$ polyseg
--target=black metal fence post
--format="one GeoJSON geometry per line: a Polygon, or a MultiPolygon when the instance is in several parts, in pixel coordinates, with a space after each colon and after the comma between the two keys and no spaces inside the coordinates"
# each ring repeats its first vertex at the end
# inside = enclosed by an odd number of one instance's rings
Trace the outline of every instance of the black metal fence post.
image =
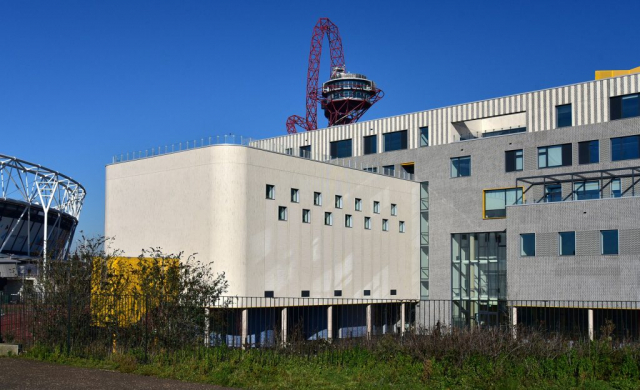
{"type": "Polygon", "coordinates": [[[67,355],[68,357],[70,353],[71,343],[71,318],[72,300],[71,289],[69,289],[67,307],[68,305],[67,316],[67,332],[66,349],[67,355]]]}
{"type": "Polygon", "coordinates": [[[148,297],[146,294],[144,297],[145,323],[145,352],[144,356],[145,362],[148,362],[148,332],[149,328],[148,313],[149,308],[148,301],[148,297]]]}

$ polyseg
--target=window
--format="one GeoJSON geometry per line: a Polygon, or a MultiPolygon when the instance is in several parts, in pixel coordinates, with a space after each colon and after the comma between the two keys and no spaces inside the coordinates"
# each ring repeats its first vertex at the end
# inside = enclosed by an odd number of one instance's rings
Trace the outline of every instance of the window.
{"type": "Polygon", "coordinates": [[[525,234],[520,234],[521,256],[535,256],[535,233],[527,233],[525,234]]]}
{"type": "Polygon", "coordinates": [[[334,296],[337,297],[341,297],[342,295],[342,290],[334,290],[334,296]]]}
{"type": "Polygon", "coordinates": [[[640,136],[636,135],[634,136],[620,137],[611,139],[611,149],[612,161],[617,161],[631,159],[636,159],[640,158],[640,136]]]}
{"type": "Polygon", "coordinates": [[[339,209],[342,209],[343,207],[343,200],[341,195],[336,195],[335,198],[335,207],[339,209]]]}
{"type": "Polygon", "coordinates": [[[619,96],[610,98],[610,120],[620,119],[640,116],[640,94],[631,94],[633,95],[619,96]]]}
{"type": "Polygon", "coordinates": [[[353,215],[345,215],[345,227],[350,228],[352,228],[353,227],[352,216],[353,215]]]}
{"type": "Polygon", "coordinates": [[[301,293],[301,297],[310,297],[310,291],[308,290],[302,290],[301,293]]]}
{"type": "Polygon", "coordinates": [[[397,216],[397,205],[395,204],[391,204],[391,215],[393,216],[397,216]]]}
{"type": "Polygon", "coordinates": [[[264,291],[264,297],[267,298],[273,298],[274,296],[274,291],[264,291]]]}
{"type": "Polygon", "coordinates": [[[395,289],[391,289],[390,291],[390,295],[397,295],[397,290],[395,289]]]}
{"type": "Polygon", "coordinates": [[[308,146],[301,146],[299,149],[299,156],[305,158],[311,158],[311,145],[306,145],[308,146]]]}
{"type": "Polygon", "coordinates": [[[549,185],[545,185],[545,202],[557,202],[562,201],[562,192],[561,185],[559,184],[547,184],[549,185]]]}
{"type": "Polygon", "coordinates": [[[391,151],[407,149],[407,130],[389,133],[383,135],[384,147],[384,151],[387,152],[391,151]]]}
{"type": "Polygon", "coordinates": [[[601,233],[601,251],[602,255],[617,255],[619,251],[618,250],[618,230],[603,230],[599,233],[601,233]]]}
{"type": "Polygon", "coordinates": [[[351,138],[346,140],[336,141],[330,143],[330,158],[334,159],[335,158],[346,158],[352,156],[352,142],[351,138]]]}
{"type": "Polygon", "coordinates": [[[294,188],[292,188],[291,191],[291,202],[295,203],[299,203],[299,190],[294,188]]]}
{"type": "Polygon", "coordinates": [[[415,172],[415,163],[411,162],[412,163],[402,163],[401,166],[405,173],[413,175],[415,172]]]}
{"type": "Polygon", "coordinates": [[[376,167],[365,167],[367,168],[363,168],[363,170],[369,172],[373,173],[377,173],[378,172],[378,168],[376,167]]]}
{"type": "Polygon", "coordinates": [[[381,213],[380,212],[380,205],[378,201],[374,201],[373,204],[373,212],[377,214],[381,213]]]}
{"type": "Polygon", "coordinates": [[[405,222],[403,221],[399,221],[399,232],[401,233],[405,233],[405,222]]]}
{"type": "Polygon", "coordinates": [[[502,218],[506,218],[506,206],[514,205],[523,203],[523,190],[520,186],[516,188],[505,189],[485,190],[483,191],[484,195],[484,219],[502,218]]]}
{"type": "Polygon", "coordinates": [[[614,198],[618,198],[622,196],[621,185],[621,180],[618,178],[611,180],[611,197],[614,198]]]}
{"type": "Polygon", "coordinates": [[[507,151],[505,153],[505,172],[522,171],[523,169],[523,149],[507,151]]]}
{"type": "Polygon", "coordinates": [[[393,176],[395,171],[395,166],[393,165],[382,166],[382,173],[385,175],[393,176]]]}
{"type": "Polygon", "coordinates": [[[275,187],[276,186],[267,184],[266,187],[266,198],[269,199],[275,199],[275,187]]]}
{"type": "Polygon", "coordinates": [[[387,219],[383,219],[382,222],[382,229],[383,231],[387,231],[389,230],[388,225],[388,221],[387,219]]]}
{"type": "Polygon", "coordinates": [[[370,290],[364,290],[364,296],[370,296],[371,294],[370,290]]]}
{"type": "Polygon", "coordinates": [[[293,155],[293,148],[289,148],[285,149],[285,154],[289,155],[293,155]]]}
{"type": "Polygon", "coordinates": [[[319,192],[314,192],[314,205],[319,206],[323,205],[322,204],[322,194],[319,192]]]}
{"type": "Polygon", "coordinates": [[[365,155],[378,153],[377,152],[377,135],[370,135],[372,136],[367,136],[363,137],[363,143],[364,151],[363,151],[365,155]]]}
{"type": "Polygon", "coordinates": [[[429,140],[428,127],[422,127],[418,130],[420,130],[420,147],[430,146],[429,145],[429,140]]]}
{"type": "Polygon", "coordinates": [[[279,206],[278,217],[279,220],[282,221],[286,221],[287,219],[287,208],[283,206],[279,206]]]}
{"type": "Polygon", "coordinates": [[[575,256],[575,232],[571,231],[572,232],[559,232],[559,256],[575,256]]]}
{"type": "Polygon", "coordinates": [[[557,122],[557,128],[566,127],[572,126],[572,108],[571,104],[562,105],[556,106],[557,122]]]}
{"type": "Polygon", "coordinates": [[[579,156],[579,164],[584,164],[599,163],[599,140],[593,140],[591,141],[579,142],[578,146],[579,156]]]}
{"type": "Polygon", "coordinates": [[[302,222],[305,223],[310,223],[310,210],[307,209],[303,209],[302,212],[302,222]]]}
{"type": "Polygon", "coordinates": [[[583,200],[600,199],[600,188],[599,181],[583,181],[579,182],[574,182],[574,200],[583,200]]]}
{"type": "Polygon", "coordinates": [[[364,227],[366,230],[370,230],[371,228],[371,218],[369,217],[364,217],[364,227]]]}
{"type": "Polygon", "coordinates": [[[330,212],[325,212],[325,225],[330,226],[332,226],[333,222],[332,213],[330,212]]]}
{"type": "Polygon", "coordinates": [[[562,145],[558,145],[542,147],[538,147],[538,168],[544,168],[564,166],[572,166],[572,153],[571,144],[564,144],[562,145]]]}
{"type": "Polygon", "coordinates": [[[355,210],[358,211],[362,211],[362,200],[359,198],[355,198],[355,210]]]}
{"type": "Polygon", "coordinates": [[[471,160],[470,156],[465,156],[461,157],[451,158],[451,178],[458,177],[470,176],[471,166],[471,160]]]}

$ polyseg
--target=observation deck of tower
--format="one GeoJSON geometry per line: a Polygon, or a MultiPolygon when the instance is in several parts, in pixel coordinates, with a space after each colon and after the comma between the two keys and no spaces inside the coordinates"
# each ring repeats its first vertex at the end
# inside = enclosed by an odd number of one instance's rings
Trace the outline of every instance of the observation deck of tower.
{"type": "Polygon", "coordinates": [[[329,81],[323,83],[321,106],[324,111],[324,116],[334,125],[340,125],[352,123],[356,119],[349,115],[353,111],[359,109],[366,111],[372,104],[372,98],[376,95],[377,91],[375,83],[362,74],[352,73],[348,73],[344,67],[337,67],[332,70],[332,75],[329,81]]]}

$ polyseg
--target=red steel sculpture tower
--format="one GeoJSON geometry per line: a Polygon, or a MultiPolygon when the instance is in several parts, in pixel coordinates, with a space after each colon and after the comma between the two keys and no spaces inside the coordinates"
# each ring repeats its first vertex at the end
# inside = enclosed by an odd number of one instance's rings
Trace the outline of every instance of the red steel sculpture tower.
{"type": "Polygon", "coordinates": [[[327,18],[320,18],[314,28],[312,37],[307,77],[306,94],[306,118],[294,114],[287,119],[286,125],[288,134],[297,133],[297,126],[308,131],[317,129],[317,108],[319,102],[330,126],[346,124],[356,122],[374,104],[384,96],[383,91],[377,88],[375,83],[361,74],[347,73],[345,65],[343,49],[338,27],[327,18]],[[318,89],[320,63],[322,44],[325,34],[328,36],[330,47],[331,68],[330,80],[322,84],[322,89],[318,89]]]}

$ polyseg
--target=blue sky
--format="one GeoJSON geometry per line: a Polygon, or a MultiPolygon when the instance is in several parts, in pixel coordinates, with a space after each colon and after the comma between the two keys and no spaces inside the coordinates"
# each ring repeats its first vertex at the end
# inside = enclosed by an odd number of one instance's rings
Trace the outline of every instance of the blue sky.
{"type": "MultiPolygon", "coordinates": [[[[328,17],[340,28],[348,70],[369,75],[387,95],[364,116],[365,120],[590,80],[597,69],[628,69],[640,65],[637,43],[637,18],[640,13],[640,1],[617,1],[610,4],[583,1],[413,2],[371,1],[334,6],[330,2],[200,1],[6,1],[0,2],[0,152],[44,165],[74,177],[89,191],[79,228],[89,235],[102,234],[104,222],[104,170],[114,154],[229,133],[260,139],[285,134],[285,119],[292,114],[303,115],[306,71],[311,33],[318,17],[328,17]]],[[[321,79],[328,78],[328,51],[324,52],[321,79]]]]}

